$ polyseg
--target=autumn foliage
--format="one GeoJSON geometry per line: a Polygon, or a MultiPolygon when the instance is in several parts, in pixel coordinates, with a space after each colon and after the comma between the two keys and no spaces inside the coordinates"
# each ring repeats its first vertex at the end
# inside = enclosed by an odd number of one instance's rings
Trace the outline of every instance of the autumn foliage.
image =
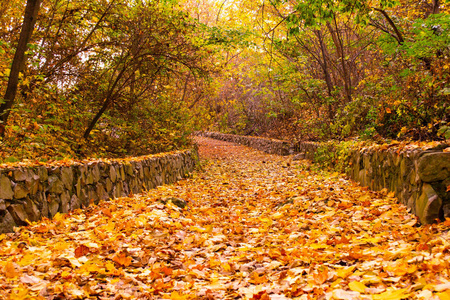
{"type": "MultiPolygon", "coordinates": [[[[151,2],[114,0],[110,1],[42,1],[34,31],[28,44],[27,54],[20,73],[17,93],[11,110],[1,111],[0,115],[5,118],[0,126],[2,139],[0,151],[0,159],[10,161],[31,158],[47,159],[52,158],[98,156],[119,156],[146,154],[186,147],[190,142],[187,138],[193,127],[193,121],[188,110],[202,95],[202,87],[207,76],[214,68],[211,57],[211,29],[195,20],[176,3],[161,1],[151,2]]],[[[0,22],[0,95],[4,95],[16,49],[24,6],[21,0],[2,3],[0,22]]]]}
{"type": "Polygon", "coordinates": [[[449,138],[450,93],[449,86],[450,71],[449,30],[450,18],[448,1],[344,1],[283,1],[258,2],[248,1],[235,1],[230,10],[236,9],[228,16],[228,26],[241,26],[243,22],[253,29],[252,47],[237,50],[238,57],[230,61],[228,71],[218,81],[221,85],[221,91],[215,105],[216,121],[214,128],[231,133],[264,135],[279,138],[295,138],[299,140],[319,140],[356,138],[369,139],[401,139],[424,140],[449,138]],[[244,16],[237,21],[235,15],[244,16]]]}
{"type": "Polygon", "coordinates": [[[424,227],[418,226],[415,216],[408,214],[405,206],[397,204],[391,193],[369,191],[335,173],[316,171],[305,161],[293,161],[291,157],[269,155],[245,147],[199,137],[202,170],[172,186],[164,186],[140,195],[106,201],[94,206],[17,229],[15,233],[0,236],[0,297],[7,299],[80,299],[92,298],[111,299],[304,299],[448,299],[450,294],[448,221],[424,227]],[[171,199],[183,199],[188,205],[182,209],[171,199]]]}

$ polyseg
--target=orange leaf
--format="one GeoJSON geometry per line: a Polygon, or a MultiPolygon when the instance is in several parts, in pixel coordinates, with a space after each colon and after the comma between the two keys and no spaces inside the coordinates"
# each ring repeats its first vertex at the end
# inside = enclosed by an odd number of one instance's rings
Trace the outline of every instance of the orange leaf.
{"type": "Polygon", "coordinates": [[[173,269],[165,267],[163,267],[159,270],[161,271],[167,276],[171,275],[173,273],[173,269]]]}
{"type": "Polygon", "coordinates": [[[132,258],[126,255],[126,254],[122,252],[120,253],[115,255],[112,259],[113,261],[122,266],[127,267],[131,264],[132,258]]]}
{"type": "Polygon", "coordinates": [[[314,282],[319,285],[320,285],[326,282],[328,278],[328,269],[324,269],[324,270],[317,273],[314,273],[313,276],[314,282]]]}
{"type": "Polygon", "coordinates": [[[251,280],[248,281],[254,284],[258,284],[265,283],[267,282],[267,278],[263,275],[264,276],[259,276],[259,274],[255,271],[250,274],[251,280]]]}
{"type": "Polygon", "coordinates": [[[262,291],[258,293],[253,295],[251,299],[264,300],[270,300],[270,298],[266,291],[262,291]]]}
{"type": "Polygon", "coordinates": [[[82,245],[78,247],[75,250],[75,257],[78,258],[84,256],[90,252],[90,251],[89,247],[85,246],[86,245],[82,245]]]}
{"type": "Polygon", "coordinates": [[[13,278],[18,276],[22,273],[18,271],[17,271],[15,267],[15,264],[10,261],[7,261],[4,267],[5,276],[8,278],[13,278]]]}
{"type": "Polygon", "coordinates": [[[108,208],[104,208],[103,210],[102,208],[102,213],[106,216],[111,218],[112,217],[111,210],[108,208]]]}

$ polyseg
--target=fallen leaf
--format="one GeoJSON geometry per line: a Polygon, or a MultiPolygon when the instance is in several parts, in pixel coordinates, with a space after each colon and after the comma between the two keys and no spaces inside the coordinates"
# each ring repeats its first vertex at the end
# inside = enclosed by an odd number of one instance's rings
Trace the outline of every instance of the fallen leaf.
{"type": "Polygon", "coordinates": [[[349,283],[349,287],[352,291],[361,292],[359,293],[364,293],[367,287],[362,283],[361,282],[353,281],[349,283]]]}
{"type": "Polygon", "coordinates": [[[4,266],[4,273],[7,278],[13,278],[21,275],[21,273],[13,262],[9,261],[8,260],[4,266]]]}
{"type": "Polygon", "coordinates": [[[82,256],[84,256],[89,253],[90,250],[89,247],[85,246],[86,245],[82,245],[78,247],[75,250],[75,257],[78,258],[82,256]]]}
{"type": "Polygon", "coordinates": [[[132,258],[126,255],[125,253],[121,252],[113,256],[112,260],[121,266],[127,267],[130,265],[131,265],[132,258]]]}
{"type": "Polygon", "coordinates": [[[408,299],[410,296],[406,289],[392,289],[394,290],[390,290],[377,295],[373,295],[373,299],[376,300],[393,300],[408,299]]]}

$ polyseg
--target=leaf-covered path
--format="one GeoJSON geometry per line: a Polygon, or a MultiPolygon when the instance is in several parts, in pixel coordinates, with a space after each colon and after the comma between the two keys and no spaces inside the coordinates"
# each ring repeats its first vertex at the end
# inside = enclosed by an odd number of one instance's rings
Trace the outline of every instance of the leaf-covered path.
{"type": "Polygon", "coordinates": [[[416,219],[388,193],[374,193],[346,180],[341,175],[315,171],[304,161],[296,162],[292,158],[265,154],[245,147],[199,137],[202,170],[175,185],[160,187],[142,195],[103,202],[98,205],[37,223],[11,234],[0,236],[0,298],[27,299],[302,299],[450,299],[449,263],[450,237],[448,230],[450,221],[427,227],[416,227],[416,219]]]}

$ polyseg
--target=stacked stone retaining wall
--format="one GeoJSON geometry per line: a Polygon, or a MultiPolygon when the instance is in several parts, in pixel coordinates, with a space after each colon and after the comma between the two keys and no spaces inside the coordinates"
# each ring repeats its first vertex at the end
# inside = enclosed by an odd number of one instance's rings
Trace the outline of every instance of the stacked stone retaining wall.
{"type": "Polygon", "coordinates": [[[385,188],[395,193],[400,202],[404,204],[411,209],[411,212],[417,215],[423,224],[429,224],[440,218],[450,217],[450,194],[447,190],[450,185],[450,153],[439,150],[414,150],[398,151],[398,149],[377,150],[375,149],[364,149],[360,151],[351,150],[347,172],[348,176],[362,185],[368,187],[373,190],[380,190],[385,188]]]}
{"type": "MultiPolygon", "coordinates": [[[[353,180],[373,190],[380,190],[385,189],[394,192],[399,201],[411,209],[411,212],[417,215],[423,224],[433,223],[437,219],[450,218],[450,152],[443,152],[447,145],[441,145],[432,149],[425,150],[419,149],[402,150],[394,147],[386,149],[371,147],[360,149],[349,149],[347,158],[343,163],[346,167],[346,173],[353,180]]],[[[313,142],[306,142],[290,143],[286,141],[273,140],[264,138],[239,136],[212,132],[204,132],[200,135],[221,140],[243,144],[270,153],[285,155],[295,153],[300,158],[314,160],[315,153],[322,144],[313,142]]]]}
{"type": "Polygon", "coordinates": [[[0,169],[0,233],[12,231],[14,226],[25,225],[29,222],[36,221],[44,217],[52,218],[57,212],[66,213],[72,210],[88,206],[92,202],[96,203],[100,200],[125,196],[161,185],[171,183],[183,178],[192,171],[198,158],[197,150],[187,150],[177,152],[119,160],[77,162],[50,166],[41,165],[29,166],[8,166],[0,169]]]}

